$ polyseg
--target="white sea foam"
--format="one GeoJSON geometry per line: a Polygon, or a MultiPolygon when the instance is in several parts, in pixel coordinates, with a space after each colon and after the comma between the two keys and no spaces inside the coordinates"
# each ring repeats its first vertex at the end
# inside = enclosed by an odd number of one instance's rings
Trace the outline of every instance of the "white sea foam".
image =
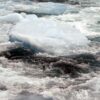
{"type": "Polygon", "coordinates": [[[94,35],[100,35],[100,7],[86,7],[88,8],[83,8],[85,9],[81,10],[79,14],[82,20],[81,21],[76,23],[77,28],[80,29],[81,32],[86,33],[84,34],[89,36],[92,35],[96,36],[94,35]]]}

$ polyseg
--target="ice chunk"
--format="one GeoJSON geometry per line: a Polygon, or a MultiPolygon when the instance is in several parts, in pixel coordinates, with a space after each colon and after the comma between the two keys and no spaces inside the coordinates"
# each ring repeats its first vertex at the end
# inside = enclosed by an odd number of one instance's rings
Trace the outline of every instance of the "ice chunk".
{"type": "Polygon", "coordinates": [[[26,15],[26,17],[25,15],[26,19],[31,20],[29,21],[36,20],[38,17],[36,15],[32,14],[30,15],[26,15]]]}
{"type": "Polygon", "coordinates": [[[52,54],[61,55],[65,54],[67,52],[67,48],[72,47],[70,46],[75,46],[84,45],[88,43],[89,42],[87,38],[77,30],[74,26],[67,23],[61,22],[54,20],[43,18],[38,18],[34,20],[29,20],[31,19],[26,18],[26,20],[24,20],[19,23],[12,29],[12,33],[10,35],[10,40],[13,41],[18,41],[22,43],[23,43],[24,46],[36,51],[45,52],[52,54]]]}
{"type": "Polygon", "coordinates": [[[0,22],[15,23],[16,23],[22,20],[23,20],[23,19],[22,15],[21,15],[17,13],[11,13],[13,14],[9,14],[4,16],[0,16],[0,22]]]}
{"type": "Polygon", "coordinates": [[[68,4],[54,3],[50,2],[47,2],[43,3],[33,3],[33,5],[28,6],[30,5],[16,5],[15,7],[15,11],[18,12],[24,12],[30,14],[37,14],[38,16],[45,15],[57,15],[65,13],[76,12],[78,11],[78,8],[74,6],[68,4]]]}

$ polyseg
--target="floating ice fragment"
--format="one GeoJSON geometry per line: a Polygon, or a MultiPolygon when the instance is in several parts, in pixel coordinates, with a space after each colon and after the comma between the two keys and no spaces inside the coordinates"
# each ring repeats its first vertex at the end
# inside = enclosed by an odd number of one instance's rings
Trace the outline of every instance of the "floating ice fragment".
{"type": "Polygon", "coordinates": [[[30,14],[37,14],[38,16],[45,15],[57,15],[65,13],[75,12],[75,13],[79,11],[79,8],[68,4],[56,3],[48,2],[44,2],[46,3],[33,3],[33,4],[29,6],[30,5],[16,5],[15,7],[15,11],[18,12],[24,12],[30,14]]]}
{"type": "Polygon", "coordinates": [[[15,26],[12,30],[11,34],[10,35],[10,39],[13,43],[13,41],[21,42],[25,48],[26,47],[27,47],[33,50],[33,51],[44,52],[51,54],[61,55],[65,55],[67,51],[68,48],[72,46],[76,46],[85,45],[90,42],[88,40],[82,33],[81,35],[81,32],[77,30],[74,26],[67,23],[61,22],[54,20],[43,18],[37,18],[34,20],[30,20],[30,16],[29,18],[27,18],[16,25],[15,26]]]}
{"type": "Polygon", "coordinates": [[[13,14],[9,14],[4,16],[0,16],[0,22],[15,23],[16,23],[22,20],[23,20],[23,19],[22,15],[21,15],[17,13],[11,13],[13,14]]]}

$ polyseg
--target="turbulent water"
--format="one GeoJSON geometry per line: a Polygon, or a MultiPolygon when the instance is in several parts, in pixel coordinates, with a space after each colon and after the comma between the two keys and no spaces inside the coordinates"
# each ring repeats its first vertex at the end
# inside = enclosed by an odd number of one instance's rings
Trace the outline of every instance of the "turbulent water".
{"type": "MultiPolygon", "coordinates": [[[[21,0],[0,0],[0,100],[99,100],[100,96],[100,52],[100,7],[86,7],[84,8],[79,5],[60,4],[48,2],[49,3],[32,3],[31,1],[25,0],[19,1],[21,0]],[[92,58],[86,62],[88,58],[84,59],[85,64],[81,63],[83,67],[89,65],[93,67],[97,67],[96,71],[93,69],[86,73],[82,73],[77,77],[73,78],[68,74],[63,74],[57,77],[56,75],[52,76],[53,72],[51,72],[51,76],[46,74],[54,62],[58,61],[59,59],[58,55],[56,55],[56,60],[49,54],[57,54],[60,52],[59,56],[64,56],[64,54],[70,58],[61,58],[60,62],[61,61],[66,59],[72,63],[78,64],[78,66],[82,66],[78,62],[74,62],[73,59],[71,60],[70,56],[79,54],[88,53],[95,56],[96,60],[92,58]],[[29,56],[31,58],[27,58],[29,61],[23,60],[23,57],[19,59],[15,57],[16,53],[26,56],[26,53],[20,53],[20,50],[15,52],[15,54],[12,53],[12,57],[6,51],[22,46],[29,49],[34,48],[37,52],[37,49],[44,52],[38,52],[35,56],[41,58],[36,58],[29,56]],[[46,73],[41,67],[41,65],[46,66],[46,73]],[[35,62],[29,63],[32,58],[35,62]],[[6,52],[6,56],[3,55],[2,52],[6,52]],[[96,62],[91,63],[91,59],[96,62]],[[26,34],[26,37],[23,35],[20,34],[26,34]],[[49,61],[50,60],[49,64],[45,61],[49,61]],[[48,57],[49,55],[50,59],[44,57],[48,57]],[[43,58],[40,57],[43,56],[43,58]],[[67,49],[66,47],[67,44],[67,49]]],[[[22,50],[21,52],[26,52],[22,50]]],[[[89,57],[91,56],[86,56],[89,57]]]]}

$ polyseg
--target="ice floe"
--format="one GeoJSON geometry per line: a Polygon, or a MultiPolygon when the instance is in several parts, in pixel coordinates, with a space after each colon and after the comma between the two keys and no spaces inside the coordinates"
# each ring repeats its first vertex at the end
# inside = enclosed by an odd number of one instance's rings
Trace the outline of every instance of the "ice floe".
{"type": "Polygon", "coordinates": [[[21,5],[23,4],[19,5],[16,5],[14,8],[16,12],[24,12],[30,14],[36,14],[40,16],[43,15],[57,15],[65,13],[70,13],[71,12],[75,13],[79,11],[79,8],[68,4],[54,3],[50,2],[47,2],[43,3],[32,3],[32,5],[21,5]]]}
{"type": "Polygon", "coordinates": [[[22,15],[21,15],[17,13],[11,13],[13,14],[9,14],[4,16],[0,16],[0,22],[15,23],[16,23],[22,20],[23,20],[23,19],[22,15]]]}
{"type": "Polygon", "coordinates": [[[67,50],[69,47],[78,46],[87,45],[85,44],[89,43],[88,39],[78,30],[72,25],[64,22],[62,22],[55,20],[43,18],[36,18],[36,16],[34,20],[33,20],[29,17],[25,18],[25,19],[14,26],[10,35],[10,40],[13,41],[21,42],[24,46],[36,51],[41,52],[46,52],[52,54],[61,55],[66,54],[67,50]]]}

